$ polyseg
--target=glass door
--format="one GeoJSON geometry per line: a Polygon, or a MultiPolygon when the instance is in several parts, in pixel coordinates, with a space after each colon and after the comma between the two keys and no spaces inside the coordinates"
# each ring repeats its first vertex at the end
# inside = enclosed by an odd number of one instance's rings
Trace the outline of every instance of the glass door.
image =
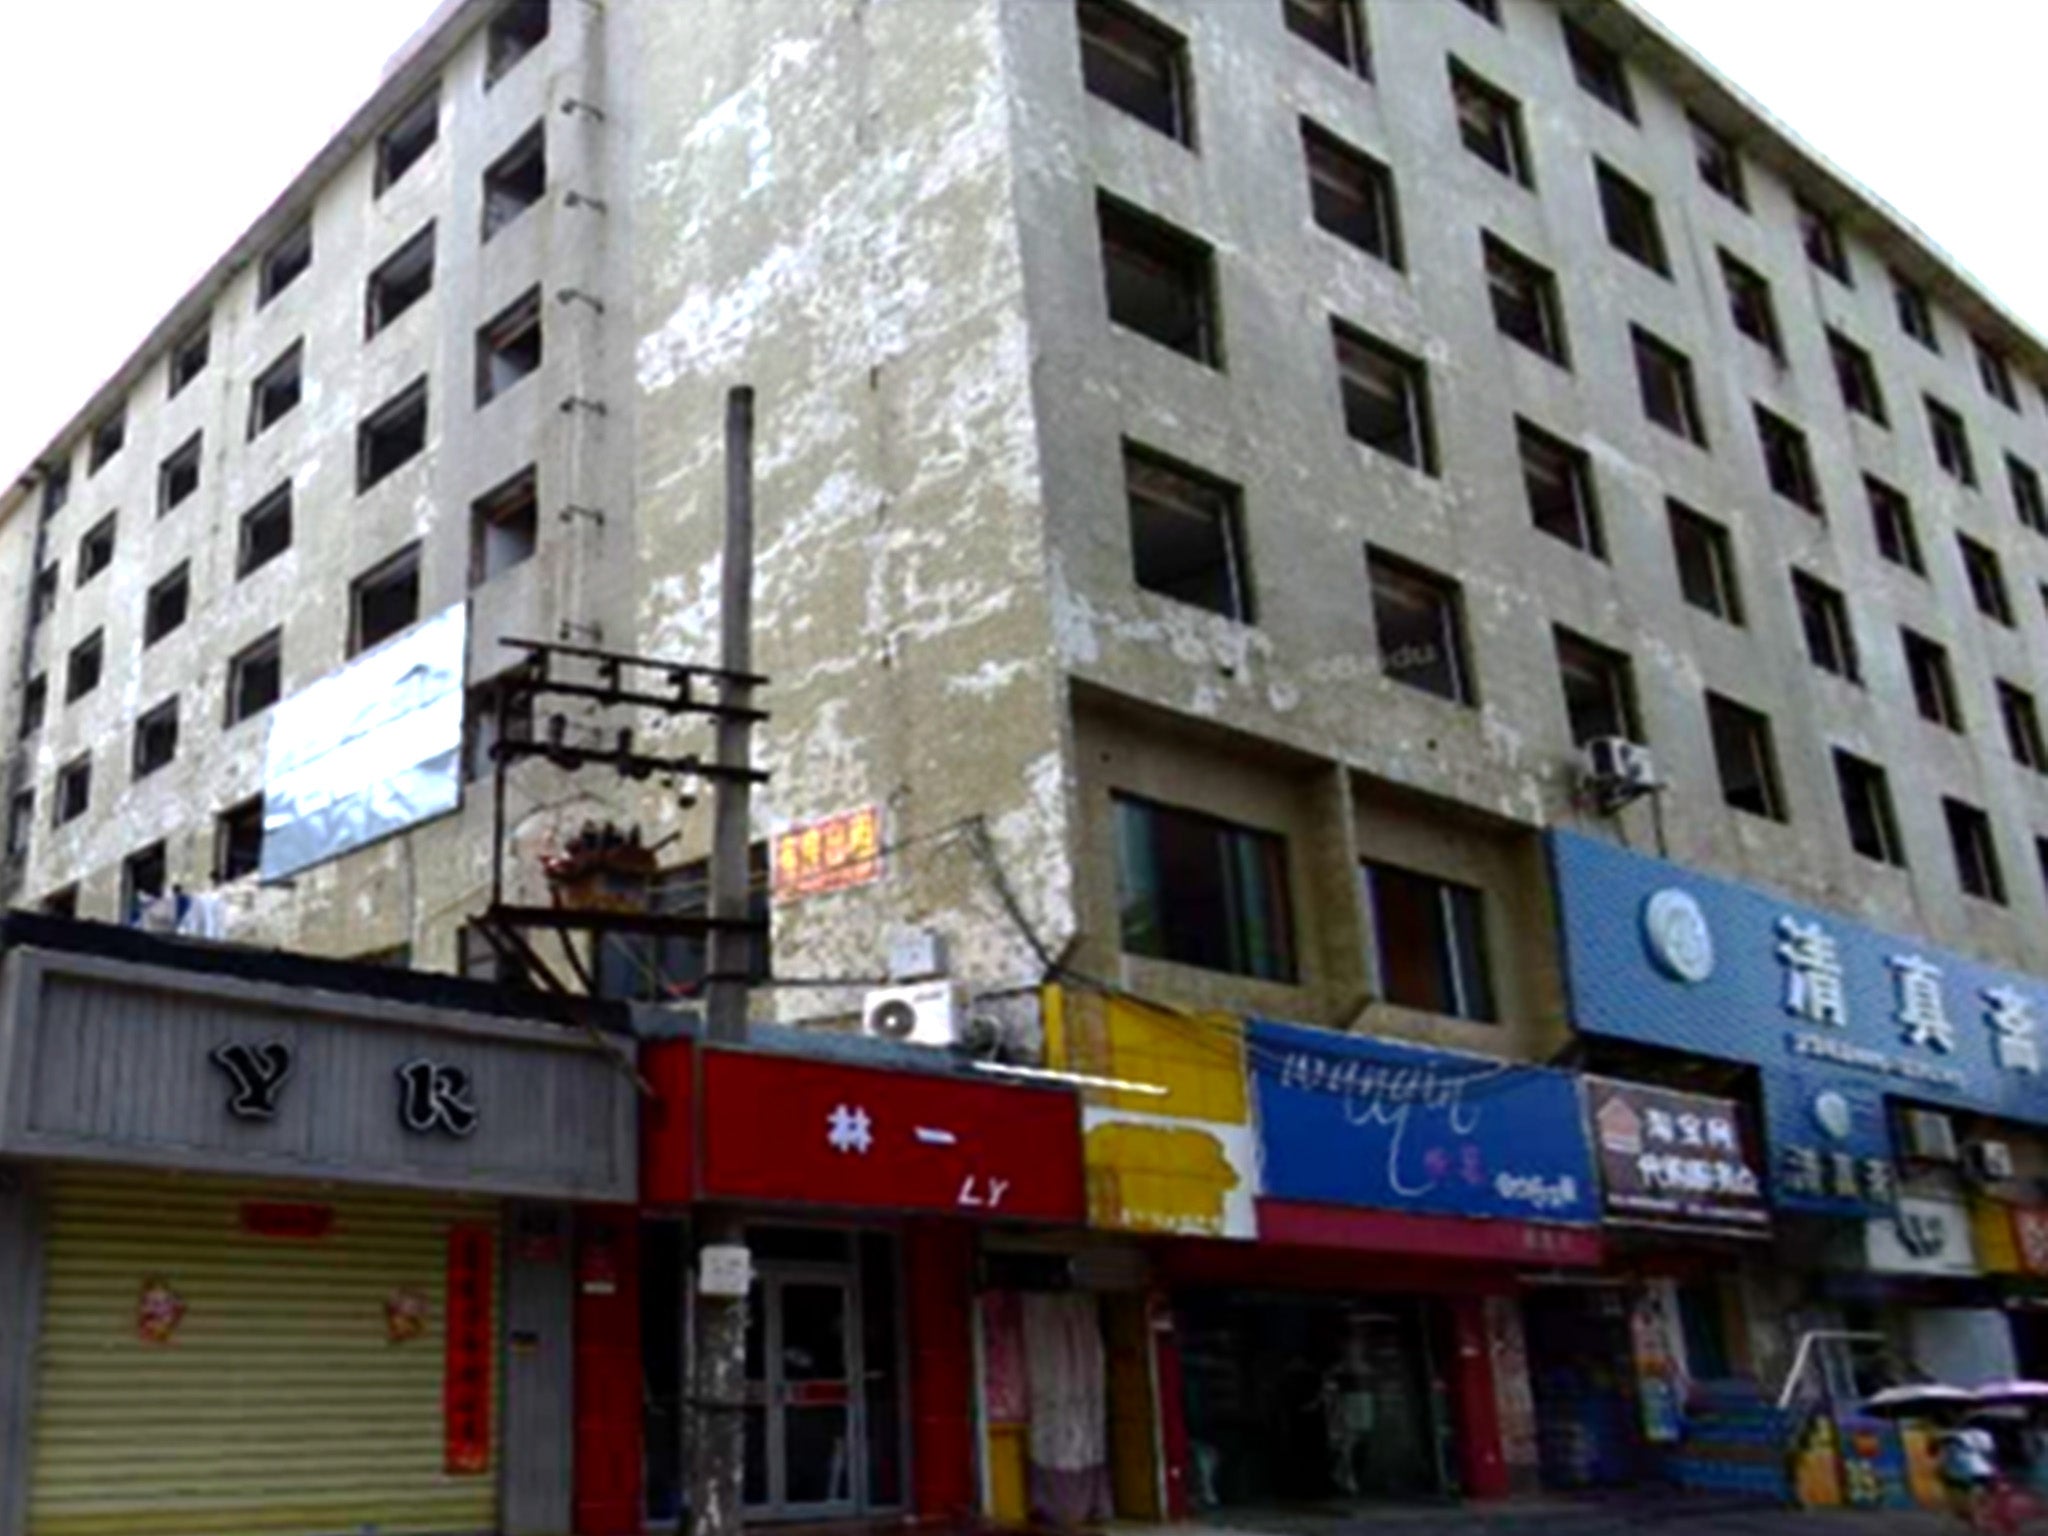
{"type": "Polygon", "coordinates": [[[745,1496],[749,1514],[774,1520],[856,1514],[863,1501],[864,1472],[859,1313],[852,1275],[843,1269],[763,1270],[748,1316],[745,1496]]]}

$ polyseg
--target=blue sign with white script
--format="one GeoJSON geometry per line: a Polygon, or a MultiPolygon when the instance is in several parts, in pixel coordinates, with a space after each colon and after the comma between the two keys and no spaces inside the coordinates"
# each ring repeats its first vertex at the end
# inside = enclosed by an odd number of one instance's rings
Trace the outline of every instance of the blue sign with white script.
{"type": "Polygon", "coordinates": [[[1797,903],[1576,834],[1554,832],[1550,838],[1572,1018],[1579,1030],[1752,1065],[1760,1070],[1775,1203],[1818,1213],[1868,1216],[1893,1205],[1888,1098],[2048,1125],[2048,1077],[2044,1077],[2041,1021],[2048,1020],[2048,984],[1797,903]]]}
{"type": "Polygon", "coordinates": [[[1260,1021],[1251,1024],[1247,1035],[1262,1144],[1264,1192],[1269,1198],[1427,1214],[1580,1223],[1599,1221],[1599,1199],[1578,1084],[1572,1076],[1556,1071],[1381,1039],[1260,1021]]]}

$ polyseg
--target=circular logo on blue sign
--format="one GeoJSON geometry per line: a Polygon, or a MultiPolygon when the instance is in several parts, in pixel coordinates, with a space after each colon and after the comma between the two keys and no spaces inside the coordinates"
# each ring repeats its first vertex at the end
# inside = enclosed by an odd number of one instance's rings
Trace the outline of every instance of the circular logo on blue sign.
{"type": "Polygon", "coordinates": [[[1643,923],[1651,955],[1657,966],[1672,978],[1690,984],[1700,983],[1711,977],[1715,962],[1713,937],[1704,912],[1695,898],[1681,889],[1667,888],[1653,893],[1644,904],[1643,923]]]}
{"type": "Polygon", "coordinates": [[[1811,1110],[1814,1120],[1823,1132],[1838,1142],[1847,1138],[1853,1127],[1853,1112],[1848,1100],[1842,1093],[1834,1090],[1826,1090],[1817,1094],[1812,1101],[1811,1110]]]}

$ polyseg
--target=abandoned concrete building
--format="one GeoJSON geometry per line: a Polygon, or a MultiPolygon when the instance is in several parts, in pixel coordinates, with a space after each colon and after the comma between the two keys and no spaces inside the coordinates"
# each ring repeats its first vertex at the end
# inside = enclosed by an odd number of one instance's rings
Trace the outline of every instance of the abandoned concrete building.
{"type": "MultiPolygon", "coordinates": [[[[723,394],[759,392],[758,668],[771,678],[757,835],[771,838],[857,814],[879,845],[874,878],[773,907],[777,972],[849,984],[775,990],[764,1014],[848,1017],[902,929],[942,934],[954,974],[983,992],[1035,986],[1053,964],[1178,1002],[1547,1057],[1565,1032],[1541,832],[1574,827],[2014,966],[2048,968],[2048,674],[2048,350],[1913,228],[1820,160],[1626,0],[825,0],[798,6],[452,0],[408,46],[355,117],[0,498],[0,626],[11,648],[8,879],[18,903],[111,920],[164,886],[223,892],[230,938],[455,971],[490,867],[487,704],[520,636],[707,662],[715,645],[723,394]],[[469,790],[457,810],[283,881],[259,881],[266,720],[273,705],[430,614],[468,605],[469,790]]],[[[509,832],[526,869],[589,819],[632,825],[662,850],[668,902],[699,901],[708,818],[662,789],[518,768],[509,832]]],[[[610,973],[618,991],[660,994],[680,980],[641,953],[610,973]]]]}

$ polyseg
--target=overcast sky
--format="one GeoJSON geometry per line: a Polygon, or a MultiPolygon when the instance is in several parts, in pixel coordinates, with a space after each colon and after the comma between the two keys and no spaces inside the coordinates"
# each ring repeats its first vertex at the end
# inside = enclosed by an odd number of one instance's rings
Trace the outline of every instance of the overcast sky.
{"type": "MultiPolygon", "coordinates": [[[[384,61],[433,9],[433,0],[15,0],[5,16],[8,87],[0,93],[0,314],[0,476],[25,465],[221,251],[255,218],[373,86],[384,61]]],[[[2023,170],[2036,146],[2037,63],[2048,36],[2048,5],[2027,0],[1722,0],[1639,0],[1791,128],[1924,229],[2034,328],[2048,332],[2048,263],[2039,255],[2048,202],[2023,170]]],[[[639,3],[705,5],[742,0],[643,0],[639,3]]],[[[743,0],[748,3],[812,4],[823,0],[743,0]]]]}

